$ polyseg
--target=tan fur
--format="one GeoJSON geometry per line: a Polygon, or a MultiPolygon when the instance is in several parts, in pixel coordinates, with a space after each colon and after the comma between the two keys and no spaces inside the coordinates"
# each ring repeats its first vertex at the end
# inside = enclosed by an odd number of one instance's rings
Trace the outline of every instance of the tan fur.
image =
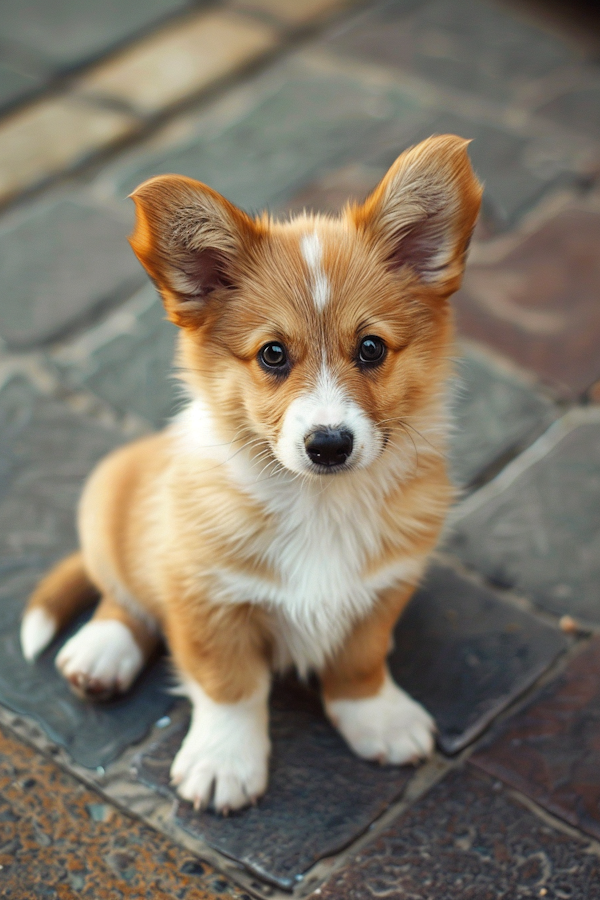
{"type": "MultiPolygon", "coordinates": [[[[441,394],[449,371],[452,324],[447,298],[459,285],[481,195],[461,138],[435,137],[402,155],[364,205],[348,207],[339,219],[303,216],[286,223],[248,217],[207,187],[176,175],[149,180],[133,194],[138,218],[131,245],[161,291],[169,317],[181,327],[178,363],[192,396],[201,396],[212,414],[221,449],[200,456],[182,442],[176,427],[116,451],[93,472],[83,495],[80,516],[82,550],[88,576],[104,597],[96,616],[115,617],[129,625],[146,657],[155,646],[154,620],[165,635],[177,669],[219,703],[235,703],[252,694],[276,658],[277,623],[269,607],[242,596],[236,604],[218,602],[215,564],[277,586],[279,568],[268,552],[280,524],[275,515],[232,477],[230,462],[240,454],[268,478],[278,465],[273,452],[289,405],[315,384],[325,357],[331,374],[369,417],[386,443],[379,457],[365,470],[323,477],[325,491],[337,480],[349,494],[371,492],[380,515],[379,542],[365,552],[362,577],[375,577],[400,558],[424,560],[437,541],[452,495],[444,461],[445,436],[441,394]],[[311,296],[311,279],[300,249],[301,237],[316,228],[322,247],[322,266],[330,281],[330,300],[318,314],[311,296]],[[261,346],[272,340],[284,341],[294,365],[285,381],[266,375],[256,361],[261,346]],[[380,368],[364,371],[354,363],[357,341],[374,333],[385,341],[388,356],[380,368]],[[396,457],[410,461],[390,482],[389,460],[396,457]],[[448,252],[435,255],[443,237],[448,252]]],[[[326,699],[361,698],[373,696],[382,685],[391,630],[413,591],[417,576],[383,591],[362,621],[349,621],[345,641],[330,655],[321,674],[326,699]]],[[[64,608],[71,608],[70,567],[65,562],[38,589],[31,602],[56,605],[56,582],[64,583],[64,608]]]]}
{"type": "Polygon", "coordinates": [[[60,561],[45,577],[35,590],[28,603],[28,609],[42,608],[47,611],[56,623],[57,630],[64,628],[73,617],[80,611],[93,603],[98,595],[97,590],[87,574],[82,552],[77,552],[60,561]]]}

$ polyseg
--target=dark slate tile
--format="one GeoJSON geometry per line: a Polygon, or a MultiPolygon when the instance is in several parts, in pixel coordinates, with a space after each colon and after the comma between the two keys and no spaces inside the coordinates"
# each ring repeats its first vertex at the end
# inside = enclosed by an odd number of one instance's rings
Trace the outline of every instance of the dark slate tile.
{"type": "MultiPolygon", "coordinates": [[[[321,176],[306,184],[284,204],[284,211],[289,214],[298,214],[306,210],[337,215],[343,208],[348,200],[362,202],[374,188],[387,170],[385,165],[372,166],[359,162],[355,162],[323,172],[321,176]]],[[[397,147],[399,152],[402,148],[399,143],[397,147]]]]}
{"type": "Polygon", "coordinates": [[[19,70],[8,62],[0,59],[0,108],[6,107],[18,101],[42,86],[43,82],[42,78],[19,70]]]}
{"type": "Polygon", "coordinates": [[[177,328],[166,320],[163,306],[152,285],[147,285],[127,303],[94,329],[89,330],[79,339],[64,348],[52,357],[62,376],[73,386],[86,388],[104,399],[115,409],[122,413],[133,412],[159,428],[178,408],[182,390],[175,376],[173,361],[177,328]]]}
{"type": "Polygon", "coordinates": [[[331,47],[342,53],[381,64],[391,65],[439,84],[497,101],[508,101],[516,98],[524,86],[572,61],[576,56],[568,44],[548,31],[541,30],[499,4],[480,0],[439,0],[427,3],[394,0],[372,6],[366,15],[358,17],[345,29],[336,29],[331,38],[331,47]]]}
{"type": "Polygon", "coordinates": [[[462,288],[453,301],[457,310],[457,323],[460,332],[488,344],[537,374],[568,397],[578,396],[600,376],[600,305],[597,300],[600,277],[600,257],[597,251],[600,240],[600,212],[592,208],[567,206],[511,247],[499,248],[498,258],[492,263],[472,263],[468,266],[462,288]]]}
{"type": "Polygon", "coordinates": [[[105,305],[127,296],[144,281],[143,273],[127,242],[128,223],[108,208],[91,206],[75,197],[67,197],[53,202],[36,204],[23,213],[15,214],[0,233],[0,289],[3,299],[0,309],[0,334],[11,347],[24,348],[44,343],[86,321],[105,305]]]}
{"type": "Polygon", "coordinates": [[[122,3],[118,0],[104,0],[100,4],[94,0],[2,0],[2,38],[24,47],[33,55],[37,55],[42,63],[55,69],[65,69],[110,50],[112,46],[134,37],[139,32],[160,22],[162,18],[184,9],[190,5],[183,0],[147,0],[122,3]]]}
{"type": "Polygon", "coordinates": [[[435,718],[439,730],[438,741],[442,749],[451,754],[457,752],[476,737],[512,701],[530,686],[565,648],[567,643],[563,634],[505,601],[489,590],[478,586],[458,575],[450,567],[434,566],[402,617],[395,631],[395,645],[389,660],[391,670],[398,683],[425,706],[435,718]]]}
{"type": "Polygon", "coordinates": [[[320,887],[321,900],[369,900],[373,898],[428,900],[517,900],[530,897],[565,898],[596,900],[600,897],[600,860],[586,845],[551,827],[514,799],[500,786],[467,770],[452,773],[320,887]]]}
{"type": "Polygon", "coordinates": [[[578,132],[597,140],[600,136],[600,77],[583,77],[575,84],[564,88],[538,107],[536,112],[558,124],[570,132],[578,132]]]}
{"type": "Polygon", "coordinates": [[[468,486],[489,467],[514,454],[547,427],[559,415],[556,407],[544,396],[518,377],[502,368],[483,353],[469,347],[462,348],[463,354],[455,366],[456,377],[451,386],[454,427],[450,446],[451,469],[455,482],[461,486],[468,486]]]}
{"type": "MultiPolygon", "coordinates": [[[[153,175],[174,171],[203,181],[243,208],[256,211],[266,205],[280,206],[297,193],[301,186],[314,179],[325,169],[360,157],[377,143],[381,134],[393,123],[397,137],[397,152],[410,143],[416,127],[429,117],[410,96],[395,86],[363,81],[298,58],[269,71],[269,78],[254,85],[254,92],[238,108],[244,111],[228,124],[215,126],[200,119],[195,137],[180,145],[135,160],[114,172],[115,190],[121,196],[127,194],[145,179],[153,175]]],[[[218,114],[213,108],[206,116],[218,114]]]]}
{"type": "Polygon", "coordinates": [[[600,768],[597,763],[600,744],[600,638],[595,638],[584,652],[580,653],[557,679],[543,689],[527,707],[503,724],[491,743],[472,757],[471,761],[480,768],[526,794],[551,812],[600,841],[600,768]]]}
{"type": "Polygon", "coordinates": [[[383,767],[357,759],[323,715],[318,695],[291,680],[275,689],[271,704],[271,735],[273,744],[268,791],[258,805],[225,818],[209,812],[195,812],[190,804],[178,800],[169,786],[169,767],[185,733],[185,728],[174,729],[141,755],[137,763],[138,777],[147,784],[172,797],[176,802],[175,820],[183,829],[246,867],[261,879],[288,890],[293,888],[307,869],[319,859],[337,852],[363,832],[403,790],[413,770],[409,768],[383,767]]]}
{"type": "Polygon", "coordinates": [[[20,618],[27,597],[44,571],[58,558],[74,549],[77,544],[74,523],[76,502],[83,482],[95,462],[121,441],[121,435],[70,411],[65,405],[41,396],[22,378],[14,378],[0,391],[0,702],[19,713],[33,716],[55,742],[65,746],[75,761],[90,767],[106,764],[131,743],[141,739],[157,719],[172,705],[172,698],[165,693],[166,679],[163,663],[155,664],[127,697],[111,704],[99,705],[78,701],[54,668],[53,661],[58,642],[33,666],[22,658],[18,638],[20,618]]]}
{"type": "Polygon", "coordinates": [[[460,507],[448,541],[449,549],[497,583],[516,588],[546,610],[557,615],[568,614],[584,622],[600,624],[600,409],[592,408],[571,412],[489,484],[473,495],[460,507]]]}

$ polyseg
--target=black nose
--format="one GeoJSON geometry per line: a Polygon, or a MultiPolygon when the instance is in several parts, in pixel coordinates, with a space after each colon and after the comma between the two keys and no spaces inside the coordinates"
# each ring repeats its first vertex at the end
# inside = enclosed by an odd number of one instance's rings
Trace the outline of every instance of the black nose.
{"type": "Polygon", "coordinates": [[[305,440],[305,447],[308,457],[317,465],[328,467],[344,464],[352,452],[353,446],[353,435],[349,431],[324,427],[310,433],[305,440]]]}

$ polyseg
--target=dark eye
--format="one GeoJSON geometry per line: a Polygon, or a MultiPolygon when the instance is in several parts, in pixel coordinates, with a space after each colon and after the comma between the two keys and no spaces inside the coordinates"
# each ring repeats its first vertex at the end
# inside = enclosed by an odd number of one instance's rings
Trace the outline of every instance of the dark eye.
{"type": "Polygon", "coordinates": [[[259,352],[258,358],[263,367],[269,370],[282,370],[287,366],[288,362],[287,354],[284,345],[278,342],[272,342],[263,346],[259,352]]]}
{"type": "Polygon", "coordinates": [[[382,362],[386,354],[386,348],[384,342],[379,338],[375,336],[366,336],[360,343],[358,353],[358,363],[367,366],[375,366],[382,362]]]}

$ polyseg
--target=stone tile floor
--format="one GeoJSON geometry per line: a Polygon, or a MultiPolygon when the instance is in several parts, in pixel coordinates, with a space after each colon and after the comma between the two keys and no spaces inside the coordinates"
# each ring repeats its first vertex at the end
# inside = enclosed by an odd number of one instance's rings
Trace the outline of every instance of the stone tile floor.
{"type": "Polygon", "coordinates": [[[600,266],[600,15],[592,6],[555,0],[354,0],[131,0],[126,5],[75,0],[7,0],[0,21],[0,453],[0,897],[212,897],[445,898],[600,898],[600,641],[600,479],[600,266]],[[405,145],[445,129],[473,138],[472,159],[487,188],[465,283],[457,298],[457,377],[449,388],[457,422],[450,461],[463,494],[439,557],[398,628],[391,663],[395,676],[433,711],[440,730],[437,756],[421,769],[381,769],[354,759],[325,720],[312,685],[278,684],[272,697],[272,789],[258,807],[226,819],[194,813],[171,793],[165,773],[188,716],[187,704],[168,695],[169,667],[161,658],[127,699],[97,708],[74,699],[54,674],[55,645],[34,668],[22,662],[16,639],[20,610],[40,571],[74,545],[73,511],[81,483],[96,459],[114,445],[163,424],[180,402],[170,366],[176,334],[125,243],[133,212],[124,197],[143,177],[173,170],[204,180],[250,210],[338,209],[348,196],[363,197],[405,145]]]}

